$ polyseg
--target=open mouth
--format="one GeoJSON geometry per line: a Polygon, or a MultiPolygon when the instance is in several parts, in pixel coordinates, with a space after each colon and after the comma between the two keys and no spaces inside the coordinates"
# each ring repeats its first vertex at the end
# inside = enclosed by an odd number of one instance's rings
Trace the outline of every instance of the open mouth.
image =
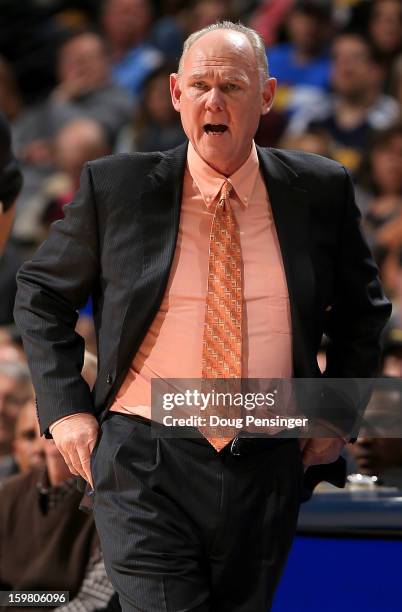
{"type": "Polygon", "coordinates": [[[204,127],[204,132],[207,134],[215,135],[222,134],[227,131],[228,127],[226,125],[222,124],[205,124],[204,127]]]}

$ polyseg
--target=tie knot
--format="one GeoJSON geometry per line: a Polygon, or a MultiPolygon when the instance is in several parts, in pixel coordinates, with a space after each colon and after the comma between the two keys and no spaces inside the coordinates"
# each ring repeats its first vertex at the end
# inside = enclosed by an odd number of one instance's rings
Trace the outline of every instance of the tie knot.
{"type": "Polygon", "coordinates": [[[229,198],[233,188],[232,187],[231,183],[229,181],[225,181],[223,185],[221,190],[221,194],[220,199],[222,200],[226,200],[229,198]]]}

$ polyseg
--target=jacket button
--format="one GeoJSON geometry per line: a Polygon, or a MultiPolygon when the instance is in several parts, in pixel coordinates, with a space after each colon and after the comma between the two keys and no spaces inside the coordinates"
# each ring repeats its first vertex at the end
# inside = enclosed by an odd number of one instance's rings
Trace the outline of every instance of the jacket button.
{"type": "Polygon", "coordinates": [[[108,374],[106,378],[106,383],[108,384],[112,384],[112,379],[113,381],[111,374],[108,374]]]}

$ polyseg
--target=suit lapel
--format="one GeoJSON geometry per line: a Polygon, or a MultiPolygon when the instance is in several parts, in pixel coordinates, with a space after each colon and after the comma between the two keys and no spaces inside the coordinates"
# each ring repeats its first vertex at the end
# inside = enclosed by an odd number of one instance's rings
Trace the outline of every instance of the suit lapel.
{"type": "Polygon", "coordinates": [[[274,220],[282,255],[289,295],[292,321],[294,372],[296,376],[311,375],[311,358],[306,353],[306,346],[310,346],[313,331],[315,286],[314,272],[310,255],[310,225],[309,221],[310,209],[306,191],[300,187],[298,176],[294,171],[275,155],[274,151],[257,147],[262,173],[264,177],[271,205],[274,220]],[[305,341],[306,336],[311,338],[309,343],[305,341]]]}
{"type": "Polygon", "coordinates": [[[139,346],[157,312],[165,291],[175,250],[179,226],[183,181],[187,147],[186,143],[165,154],[159,163],[146,179],[141,198],[141,220],[143,240],[143,265],[142,274],[133,286],[123,319],[117,362],[118,371],[126,369],[139,346]]]}

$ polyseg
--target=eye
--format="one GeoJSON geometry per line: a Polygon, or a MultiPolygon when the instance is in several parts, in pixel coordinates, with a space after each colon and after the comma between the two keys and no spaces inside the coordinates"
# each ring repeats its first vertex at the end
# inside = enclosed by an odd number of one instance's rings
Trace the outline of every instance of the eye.
{"type": "Polygon", "coordinates": [[[222,86],[223,91],[227,91],[230,92],[239,90],[241,88],[235,83],[227,83],[222,86]]]}
{"type": "Polygon", "coordinates": [[[193,83],[192,86],[197,89],[204,89],[206,86],[204,82],[200,81],[197,81],[193,83]]]}

